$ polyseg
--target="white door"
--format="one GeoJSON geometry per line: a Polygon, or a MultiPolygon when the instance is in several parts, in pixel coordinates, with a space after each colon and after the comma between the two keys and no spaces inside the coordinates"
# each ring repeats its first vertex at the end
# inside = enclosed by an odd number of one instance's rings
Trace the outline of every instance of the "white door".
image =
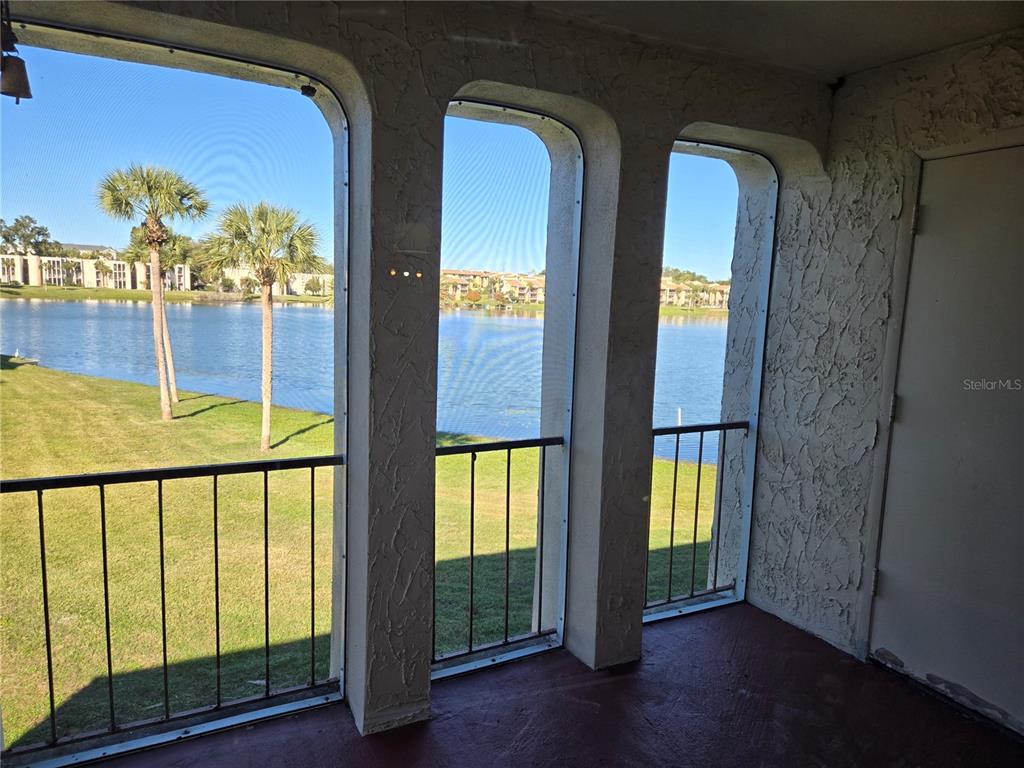
{"type": "Polygon", "coordinates": [[[1024,731],[1024,348],[1024,146],[924,162],[917,230],[914,243],[897,380],[897,406],[891,446],[879,562],[878,592],[874,600],[871,645],[873,656],[1014,729],[1024,731]]]}

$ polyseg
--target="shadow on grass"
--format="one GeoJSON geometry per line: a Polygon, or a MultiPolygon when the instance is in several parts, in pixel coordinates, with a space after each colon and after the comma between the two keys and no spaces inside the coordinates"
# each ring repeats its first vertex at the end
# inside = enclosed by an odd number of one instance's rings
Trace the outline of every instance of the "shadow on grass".
{"type": "Polygon", "coordinates": [[[175,416],[175,419],[180,419],[189,418],[201,415],[215,409],[228,406],[245,403],[245,400],[232,400],[212,404],[188,413],[180,414],[175,416]]]}
{"type": "MultiPolygon", "coordinates": [[[[700,592],[709,588],[709,563],[713,566],[713,553],[710,541],[696,541],[696,547],[690,542],[676,545],[672,548],[671,569],[671,599],[683,598],[692,592],[700,592]]],[[[650,550],[648,555],[646,597],[647,603],[653,603],[669,599],[669,547],[650,550]]]]}
{"type": "MultiPolygon", "coordinates": [[[[469,557],[462,557],[436,563],[435,651],[438,656],[467,650],[469,631],[469,557]]],[[[505,553],[475,556],[473,563],[473,647],[503,641],[505,634],[505,553]]],[[[118,726],[164,716],[163,669],[158,666],[113,674],[114,711],[118,726]]],[[[167,668],[168,702],[172,714],[210,707],[216,703],[217,660],[212,655],[170,663],[167,668]]],[[[101,674],[58,705],[56,716],[58,738],[66,738],[108,729],[110,715],[107,677],[101,674]]],[[[508,636],[515,637],[535,630],[536,610],[534,603],[535,548],[511,549],[508,560],[508,636]]],[[[221,699],[225,703],[264,695],[266,652],[262,645],[221,654],[221,699]]],[[[311,644],[308,637],[270,645],[270,661],[272,692],[310,684],[311,644]]],[[[673,548],[675,595],[688,591],[693,557],[690,543],[673,548]]],[[[652,550],[650,557],[648,599],[653,600],[664,594],[668,549],[652,550]]],[[[22,734],[9,733],[14,738],[8,749],[19,750],[41,745],[50,738],[50,722],[46,716],[22,734]]],[[[316,682],[329,678],[330,637],[322,633],[314,638],[312,653],[316,682]]],[[[46,668],[24,671],[32,677],[23,688],[41,691],[41,699],[25,703],[35,712],[46,713],[46,668]]],[[[707,571],[708,542],[697,542],[697,589],[703,589],[707,571]]],[[[3,714],[10,716],[16,702],[7,696],[3,714]]],[[[544,616],[542,629],[554,627],[556,616],[544,616]]],[[[262,624],[262,614],[254,600],[254,624],[262,624]]],[[[153,636],[152,627],[142,627],[139,632],[153,636]]],[[[60,676],[59,658],[54,672],[60,676]]]]}
{"type": "Polygon", "coordinates": [[[441,447],[464,445],[475,443],[484,442],[485,438],[467,434],[459,433],[444,432],[438,431],[436,434],[436,446],[441,447]]]}
{"type": "MultiPolygon", "coordinates": [[[[468,556],[436,563],[437,597],[436,635],[438,653],[458,651],[465,645],[468,627],[468,556]]],[[[36,691],[36,699],[14,698],[4,690],[5,735],[11,740],[9,748],[19,750],[44,744],[50,739],[45,665],[23,670],[22,691],[36,691]],[[18,720],[35,723],[25,732],[13,732],[8,723],[19,707],[18,720]]],[[[164,716],[163,669],[160,665],[127,671],[117,671],[119,650],[116,641],[112,647],[114,661],[113,692],[117,727],[164,716]]],[[[216,703],[217,662],[211,633],[208,656],[176,661],[173,641],[168,648],[168,702],[172,714],[209,707],[216,703]]],[[[474,564],[474,645],[502,640],[504,632],[505,559],[504,553],[476,556],[474,564]]],[[[108,683],[102,663],[89,683],[58,703],[56,715],[58,737],[62,739],[108,729],[110,714],[108,683]]],[[[221,654],[221,700],[226,703],[265,693],[265,649],[262,644],[221,654]]],[[[530,631],[533,616],[534,550],[530,548],[510,551],[509,625],[511,636],[530,631]]],[[[310,676],[310,641],[307,637],[270,646],[271,692],[308,684],[310,676]]],[[[314,640],[316,681],[329,678],[330,637],[321,633],[314,640]]],[[[139,626],[138,637],[156,638],[151,656],[160,658],[160,626],[139,626]]],[[[252,624],[262,635],[262,595],[252,595],[252,624]]],[[[54,656],[54,673],[58,684],[62,677],[61,658],[54,656]]],[[[198,624],[214,618],[196,616],[198,624]]],[[[302,627],[294,626],[293,635],[302,633],[302,627]]],[[[60,616],[52,619],[59,628],[60,616]]],[[[330,611],[325,603],[319,610],[330,611]]]]}
{"type": "Polygon", "coordinates": [[[271,448],[276,448],[281,446],[293,438],[309,432],[320,427],[334,423],[334,418],[330,417],[325,420],[308,425],[289,434],[271,445],[271,448]]]}
{"type": "Polygon", "coordinates": [[[28,359],[19,357],[15,357],[11,355],[0,355],[0,370],[12,370],[25,365],[37,365],[36,361],[32,361],[28,359]]]}
{"type": "MultiPolygon", "coordinates": [[[[435,652],[439,656],[468,650],[470,605],[469,558],[458,558],[437,563],[435,592],[436,596],[435,652]]],[[[473,647],[501,641],[505,638],[505,553],[474,557],[473,578],[473,647]]],[[[509,581],[508,635],[513,637],[534,631],[539,624],[541,630],[556,626],[556,616],[537,616],[534,600],[536,558],[534,547],[510,550],[508,563],[509,581]]],[[[672,552],[672,598],[684,597],[690,592],[691,582],[696,593],[708,588],[709,559],[713,564],[713,554],[710,541],[698,541],[695,548],[691,542],[675,545],[672,552]]],[[[650,550],[648,562],[646,601],[651,602],[666,600],[668,593],[669,548],[650,550]]]]}
{"type": "Polygon", "coordinates": [[[187,396],[179,398],[179,402],[186,402],[201,399],[213,397],[213,395],[209,394],[192,394],[187,396]]]}
{"type": "MultiPolygon", "coordinates": [[[[470,562],[468,556],[436,563],[435,597],[436,601],[434,645],[437,656],[468,650],[470,594],[469,586],[470,562]]],[[[505,554],[476,555],[473,566],[473,647],[504,640],[505,622],[505,554]]],[[[535,577],[535,548],[512,549],[509,554],[509,604],[508,615],[509,637],[532,632],[535,615],[534,597],[535,577]]],[[[545,625],[553,625],[555,616],[543,618],[545,625]]]]}
{"type": "MultiPolygon", "coordinates": [[[[116,672],[113,677],[114,713],[119,730],[132,723],[162,718],[164,714],[163,669],[158,666],[125,672],[116,672]]],[[[110,724],[109,688],[106,675],[99,675],[60,704],[56,710],[57,737],[61,739],[107,732],[110,724]]],[[[171,663],[167,670],[169,708],[173,716],[212,706],[216,703],[217,664],[215,655],[171,663]]],[[[265,691],[265,648],[261,646],[221,654],[221,700],[225,705],[262,696],[265,691]]],[[[308,638],[270,645],[272,693],[310,684],[311,642],[308,638]]],[[[43,746],[51,737],[50,721],[47,716],[15,739],[6,749],[21,750],[43,746]]],[[[330,639],[326,633],[313,638],[316,682],[329,678],[330,639]]],[[[32,703],[40,712],[47,711],[46,700],[32,703]]],[[[208,720],[225,715],[218,711],[203,718],[208,720]]],[[[47,672],[40,669],[43,681],[47,672]]]]}

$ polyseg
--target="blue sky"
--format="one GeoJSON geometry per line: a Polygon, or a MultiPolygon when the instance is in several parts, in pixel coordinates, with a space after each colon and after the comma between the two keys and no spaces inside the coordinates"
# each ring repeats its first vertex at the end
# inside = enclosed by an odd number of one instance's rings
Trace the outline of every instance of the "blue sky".
{"type": "Polygon", "coordinates": [[[670,159],[669,185],[666,209],[664,248],[664,266],[693,270],[714,279],[727,279],[731,277],[731,264],[737,211],[738,183],[734,172],[724,161],[673,153],[670,159]]]}
{"type": "MultiPolygon", "coordinates": [[[[228,204],[261,200],[291,207],[318,226],[330,253],[332,220],[332,159],[330,130],[315,104],[296,91],[191,72],[21,46],[21,55],[27,62],[34,98],[17,105],[9,97],[2,100],[0,215],[8,221],[21,213],[31,215],[48,228],[57,241],[126,246],[130,227],[105,215],[97,206],[95,189],[101,178],[111,170],[134,163],[160,165],[174,169],[206,191],[215,213],[228,204]]],[[[214,216],[197,224],[171,224],[176,230],[195,236],[211,229],[214,216]]]]}
{"type": "MultiPolygon", "coordinates": [[[[125,246],[130,227],[103,214],[96,204],[95,186],[108,171],[134,163],[161,165],[174,169],[207,191],[214,213],[201,223],[171,225],[183,233],[200,237],[214,225],[216,213],[230,203],[265,201],[296,209],[321,230],[325,257],[333,253],[332,175],[333,163],[330,131],[315,105],[296,91],[197,73],[22,46],[35,97],[16,106],[11,98],[0,99],[0,217],[9,220],[27,213],[49,228],[56,241],[125,246]]],[[[541,142],[524,129],[448,117],[445,127],[445,158],[442,219],[442,266],[528,272],[543,270],[548,160],[541,142]]],[[[691,269],[716,278],[728,277],[736,210],[736,180],[731,170],[721,161],[672,155],[665,243],[665,265],[691,269]]]]}

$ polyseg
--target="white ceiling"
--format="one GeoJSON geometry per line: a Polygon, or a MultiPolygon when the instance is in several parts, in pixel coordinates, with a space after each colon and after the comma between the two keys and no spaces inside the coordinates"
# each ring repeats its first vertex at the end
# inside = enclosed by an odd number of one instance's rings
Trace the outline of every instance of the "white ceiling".
{"type": "Polygon", "coordinates": [[[830,83],[841,76],[912,57],[1024,25],[1024,2],[958,2],[954,1],[888,2],[554,2],[528,3],[534,13],[558,16],[568,21],[796,71],[830,83]]]}

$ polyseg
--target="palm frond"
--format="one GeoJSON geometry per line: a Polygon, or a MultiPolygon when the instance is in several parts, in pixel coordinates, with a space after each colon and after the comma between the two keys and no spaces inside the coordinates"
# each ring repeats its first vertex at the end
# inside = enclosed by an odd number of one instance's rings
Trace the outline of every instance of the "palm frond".
{"type": "Polygon", "coordinates": [[[137,200],[130,175],[125,171],[117,170],[112,172],[102,179],[97,190],[97,195],[100,206],[106,213],[114,218],[125,220],[131,220],[135,218],[138,212],[136,206],[137,200]]]}
{"type": "Polygon", "coordinates": [[[251,269],[261,284],[286,283],[294,274],[307,272],[322,273],[329,270],[329,265],[316,254],[320,241],[318,232],[312,224],[300,221],[295,211],[261,202],[250,207],[240,204],[230,206],[221,214],[216,231],[203,242],[203,250],[210,263],[223,268],[227,266],[245,266],[251,269]]]}
{"type": "Polygon", "coordinates": [[[120,254],[123,260],[132,263],[139,261],[148,261],[149,257],[149,247],[145,240],[144,233],[144,225],[139,225],[132,228],[128,246],[120,254]]]}
{"type": "Polygon", "coordinates": [[[204,194],[197,186],[176,172],[165,168],[132,164],[126,169],[119,169],[111,172],[101,181],[97,191],[100,207],[112,217],[126,220],[149,218],[162,225],[164,219],[201,219],[209,212],[209,203],[204,194]]]}
{"type": "Polygon", "coordinates": [[[197,250],[197,263],[202,266],[207,266],[217,271],[241,266],[241,262],[238,256],[238,252],[230,238],[219,235],[211,235],[200,241],[197,250]]]}
{"type": "Polygon", "coordinates": [[[172,232],[165,243],[162,250],[162,254],[165,264],[172,265],[184,264],[190,262],[195,254],[196,250],[196,244],[190,237],[172,232]]]}

